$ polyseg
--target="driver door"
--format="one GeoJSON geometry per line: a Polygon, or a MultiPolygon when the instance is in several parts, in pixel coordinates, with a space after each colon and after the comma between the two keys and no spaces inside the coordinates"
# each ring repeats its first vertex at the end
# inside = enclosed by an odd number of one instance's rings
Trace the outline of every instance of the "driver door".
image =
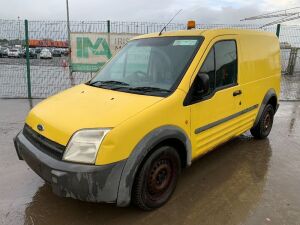
{"type": "MultiPolygon", "coordinates": [[[[236,36],[231,36],[221,36],[213,40],[207,49],[205,59],[198,72],[198,76],[204,73],[209,76],[209,89],[207,93],[193,96],[190,106],[191,114],[191,137],[193,153],[193,158],[194,158],[203,154],[234,136],[237,131],[237,126],[233,124],[230,118],[238,112],[238,108],[240,97],[233,94],[238,92],[240,88],[238,84],[238,66],[237,61],[238,53],[238,40],[236,36]]],[[[192,87],[197,80],[198,79],[194,79],[192,87]]]]}

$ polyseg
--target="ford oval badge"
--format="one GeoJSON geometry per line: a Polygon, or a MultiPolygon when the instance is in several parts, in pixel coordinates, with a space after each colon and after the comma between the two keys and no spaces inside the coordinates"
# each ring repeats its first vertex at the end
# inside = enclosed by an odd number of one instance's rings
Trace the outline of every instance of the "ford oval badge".
{"type": "Polygon", "coordinates": [[[39,131],[44,131],[44,126],[40,124],[39,125],[38,123],[37,128],[39,131]]]}

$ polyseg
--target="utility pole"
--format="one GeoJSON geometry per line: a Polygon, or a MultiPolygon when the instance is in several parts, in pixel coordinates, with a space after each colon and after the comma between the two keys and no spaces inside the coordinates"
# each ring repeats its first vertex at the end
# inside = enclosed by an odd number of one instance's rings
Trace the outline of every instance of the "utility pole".
{"type": "Polygon", "coordinates": [[[72,72],[71,57],[71,45],[70,28],[69,11],[69,7],[68,0],[66,0],[66,4],[67,20],[67,24],[68,40],[68,44],[69,60],[69,75],[71,83],[71,86],[74,86],[74,80],[72,74],[73,70],[72,72]]]}

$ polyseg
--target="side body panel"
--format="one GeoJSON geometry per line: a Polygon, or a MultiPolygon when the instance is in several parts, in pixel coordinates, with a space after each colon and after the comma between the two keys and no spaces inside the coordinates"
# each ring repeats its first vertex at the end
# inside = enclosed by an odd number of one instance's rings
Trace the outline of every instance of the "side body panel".
{"type": "MultiPolygon", "coordinates": [[[[241,103],[240,108],[242,110],[256,104],[259,106],[252,118],[255,119],[260,116],[258,112],[263,110],[264,105],[263,101],[266,95],[274,94],[278,100],[280,93],[280,80],[281,74],[280,51],[279,43],[276,36],[270,35],[248,34],[250,35],[241,35],[240,41],[241,45],[241,53],[240,68],[241,74],[240,79],[240,83],[243,94],[241,96],[241,103]]],[[[240,119],[245,119],[248,115],[243,115],[240,119]]]]}
{"type": "Polygon", "coordinates": [[[234,35],[217,35],[215,38],[212,33],[206,36],[206,41],[212,40],[210,44],[207,44],[207,48],[191,80],[193,80],[202,64],[211,47],[216,41],[234,38],[237,42],[238,54],[238,85],[216,92],[214,96],[207,100],[203,101],[198,104],[191,105],[191,140],[193,152],[193,159],[204,154],[208,151],[232,138],[241,134],[253,127],[253,125],[259,118],[261,112],[266,103],[262,103],[272,95],[279,98],[281,69],[280,58],[280,52],[278,39],[273,34],[249,33],[241,32],[240,34],[234,35]],[[231,95],[236,90],[241,90],[242,94],[234,97],[231,95]]]}

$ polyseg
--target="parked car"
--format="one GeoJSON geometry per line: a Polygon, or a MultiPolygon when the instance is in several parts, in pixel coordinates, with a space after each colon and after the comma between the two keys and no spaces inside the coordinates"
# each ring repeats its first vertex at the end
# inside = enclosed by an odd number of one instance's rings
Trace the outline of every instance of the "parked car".
{"type": "Polygon", "coordinates": [[[8,53],[8,57],[11,58],[20,58],[21,57],[21,53],[19,49],[13,48],[14,49],[9,49],[7,55],[8,53]]]}
{"type": "Polygon", "coordinates": [[[64,56],[68,56],[69,54],[69,49],[68,48],[64,48],[63,50],[62,48],[62,53],[64,56]]]}
{"type": "Polygon", "coordinates": [[[44,50],[43,48],[40,54],[40,59],[52,59],[52,54],[49,49],[44,48],[44,50]]]}
{"type": "Polygon", "coordinates": [[[40,54],[42,49],[38,47],[35,48],[35,53],[40,54]]]}
{"type": "Polygon", "coordinates": [[[0,58],[8,57],[8,48],[4,47],[1,47],[0,50],[0,58]]]}
{"type": "Polygon", "coordinates": [[[61,51],[57,49],[53,49],[52,52],[52,56],[55,57],[61,57],[61,51]]]}
{"type": "MultiPolygon", "coordinates": [[[[227,141],[240,135],[249,130],[256,139],[266,138],[271,132],[275,112],[279,105],[281,69],[279,41],[274,33],[234,29],[220,29],[204,30],[190,29],[192,30],[149,34],[135,37],[88,82],[69,89],[49,98],[36,106],[29,112],[23,129],[14,140],[18,157],[25,161],[36,173],[50,184],[54,193],[60,196],[69,197],[87,201],[115,203],[119,206],[128,206],[131,202],[145,210],[150,210],[160,207],[169,200],[175,189],[181,170],[191,165],[193,161],[227,141]]],[[[200,192],[196,195],[206,194],[200,192]]]]}
{"type": "MultiPolygon", "coordinates": [[[[37,52],[36,54],[35,49],[30,48],[29,51],[29,58],[36,59],[37,59],[37,52]]],[[[25,58],[26,58],[26,49],[23,49],[22,53],[22,57],[25,58]]]]}

